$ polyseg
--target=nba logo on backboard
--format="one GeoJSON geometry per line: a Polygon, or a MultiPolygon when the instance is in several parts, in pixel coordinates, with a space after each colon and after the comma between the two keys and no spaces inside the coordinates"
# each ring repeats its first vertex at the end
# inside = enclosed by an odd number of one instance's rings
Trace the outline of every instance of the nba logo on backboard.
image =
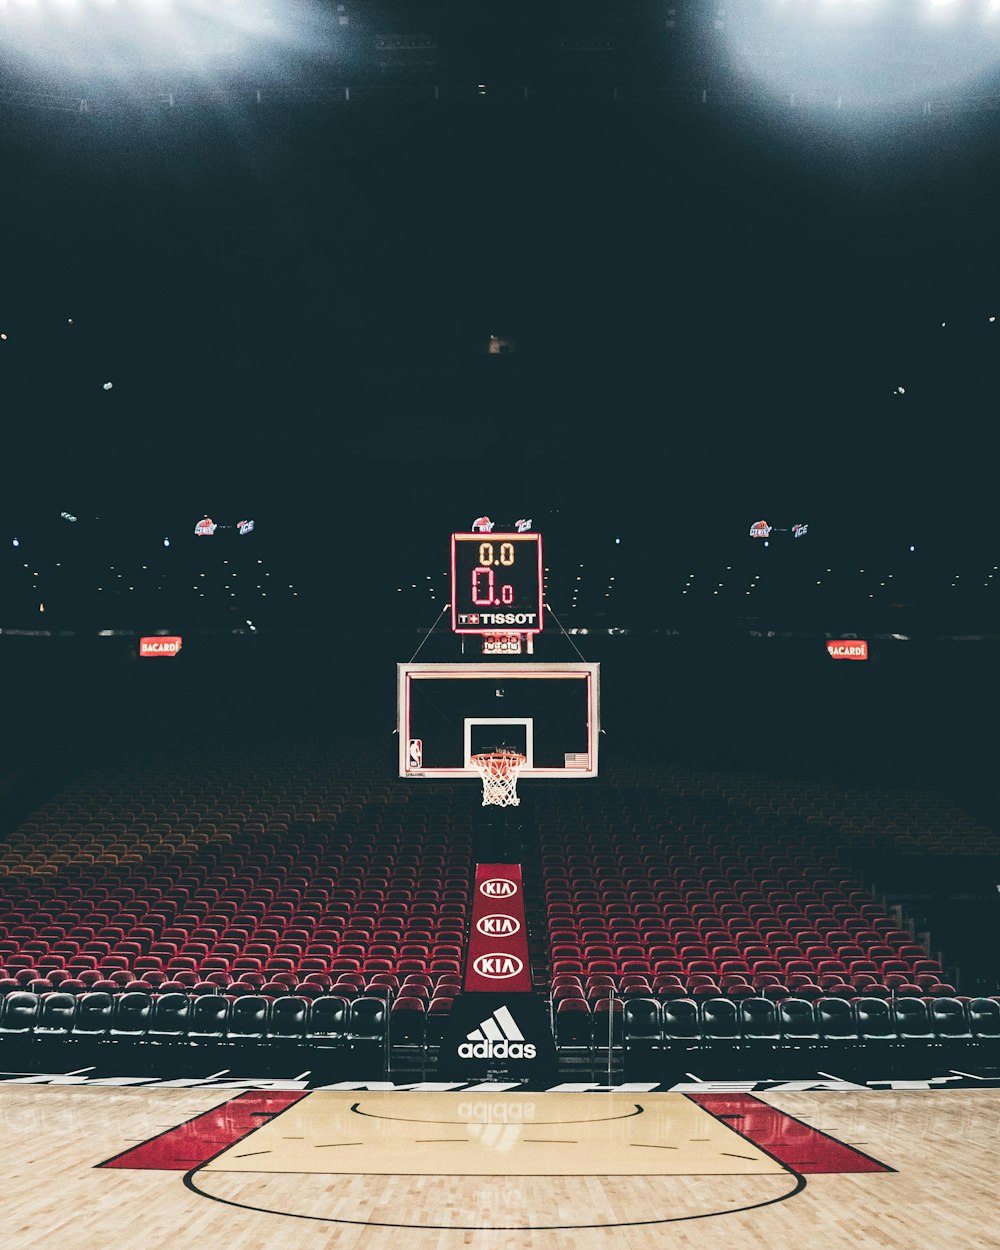
{"type": "Polygon", "coordinates": [[[418,738],[409,740],[408,745],[407,765],[409,769],[418,769],[422,767],[422,740],[418,738]]]}

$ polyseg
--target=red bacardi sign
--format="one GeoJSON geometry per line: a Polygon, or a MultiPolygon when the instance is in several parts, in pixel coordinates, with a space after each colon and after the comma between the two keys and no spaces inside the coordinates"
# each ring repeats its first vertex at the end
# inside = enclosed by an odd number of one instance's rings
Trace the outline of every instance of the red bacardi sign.
{"type": "Polygon", "coordinates": [[[176,656],[182,649],[182,638],[178,636],[153,636],[140,638],[139,657],[176,656]]]}
{"type": "Polygon", "coordinates": [[[866,640],[833,640],[826,643],[828,653],[833,659],[860,660],[865,660],[869,659],[868,650],[868,644],[866,640]]]}

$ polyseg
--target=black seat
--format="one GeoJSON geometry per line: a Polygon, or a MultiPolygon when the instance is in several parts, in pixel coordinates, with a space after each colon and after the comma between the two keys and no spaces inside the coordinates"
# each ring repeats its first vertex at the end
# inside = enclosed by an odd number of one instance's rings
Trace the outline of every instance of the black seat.
{"type": "Polygon", "coordinates": [[[555,1041],[558,1047],[591,1048],[593,1039],[593,1022],[591,1009],[589,1003],[581,997],[560,999],[556,1004],[554,1022],[555,1041]]]}
{"type": "Polygon", "coordinates": [[[972,1041],[972,1034],[964,1003],[955,998],[944,996],[932,999],[929,1007],[930,1021],[935,1036],[941,1041],[972,1041]]]}
{"type": "Polygon", "coordinates": [[[744,1041],[753,1046],[777,1043],[781,1036],[775,1003],[765,998],[748,998],[740,1001],[739,1006],[741,1029],[744,1041]]]}
{"type": "Polygon", "coordinates": [[[387,1015],[385,999],[361,996],[351,1004],[349,1015],[349,1033],[354,1042],[383,1042],[386,1034],[387,1015]]]}
{"type": "Polygon", "coordinates": [[[679,999],[667,1000],[662,1003],[662,1027],[664,1043],[674,1049],[688,1049],[702,1041],[702,1032],[697,1003],[692,999],[679,999]]]}
{"type": "Polygon", "coordinates": [[[705,1043],[712,1049],[733,1051],[741,1042],[741,1033],[738,1006],[735,1000],[715,997],[703,1000],[700,1007],[702,1034],[705,1043]]]}
{"type": "Polygon", "coordinates": [[[109,1036],[113,1038],[128,1038],[141,1039],[147,1034],[152,1018],[152,998],[150,994],[142,991],[130,991],[120,995],[115,999],[109,1036]]]}
{"type": "Polygon", "coordinates": [[[74,1037],[88,1039],[100,1039],[106,1037],[111,1027],[114,1008],[114,999],[110,993],[103,991],[92,991],[79,996],[73,1030],[74,1037]]]}
{"type": "Polygon", "coordinates": [[[778,1019],[782,1038],[786,1044],[797,1046],[816,1044],[819,1039],[819,1030],[812,1002],[803,999],[793,997],[778,1002],[778,1019]]]}
{"type": "Polygon", "coordinates": [[[422,1047],[425,1039],[425,1007],[422,999],[409,995],[400,995],[392,1004],[389,1014],[389,1034],[392,1044],[411,1047],[422,1047]]]}
{"type": "Polygon", "coordinates": [[[263,1040],[266,1034],[270,1002],[268,998],[258,995],[245,995],[234,1000],[231,1007],[227,1037],[238,1040],[263,1040]]]}
{"type": "Polygon", "coordinates": [[[439,995],[430,1000],[426,1009],[425,1028],[425,1037],[428,1048],[442,1045],[453,1003],[453,996],[439,995]]]}
{"type": "Polygon", "coordinates": [[[860,1039],[867,1046],[877,1046],[881,1048],[898,1041],[898,1037],[890,1003],[884,999],[864,996],[858,999],[855,1005],[855,1015],[860,1039]]]}
{"type": "Polygon", "coordinates": [[[816,1004],[816,1014],[820,1037],[824,1042],[835,1044],[858,1041],[858,1032],[852,1004],[845,999],[829,997],[818,1000],[816,1004]]]}
{"type": "Polygon", "coordinates": [[[646,1051],[660,1047],[662,1040],[662,1021],[660,1004],[656,999],[641,997],[625,999],[623,1011],[623,1033],[626,1049],[636,1049],[646,1051]]]}
{"type": "Polygon", "coordinates": [[[309,1014],[309,1001],[302,997],[289,995],[275,999],[270,1005],[267,1024],[267,1035],[269,1040],[277,1042],[302,1042],[305,1036],[309,1014]]]}
{"type": "Polygon", "coordinates": [[[199,1043],[223,1040],[228,1035],[230,1015],[230,1001],[221,995],[200,995],[192,1001],[188,1029],[188,1040],[199,1043]]]}
{"type": "Polygon", "coordinates": [[[38,995],[29,991],[14,991],[5,997],[0,1015],[0,1036],[14,1037],[12,1036],[29,1037],[37,1022],[40,1010],[40,1000],[38,995]]]}
{"type": "Polygon", "coordinates": [[[66,1037],[72,1033],[77,1009],[77,999],[71,994],[54,991],[44,995],[41,1000],[39,1017],[35,1029],[35,1037],[66,1037]]]}
{"type": "Polygon", "coordinates": [[[934,1037],[926,1005],[921,998],[907,997],[894,1000],[892,1005],[894,1022],[899,1038],[909,1044],[930,1042],[934,1037]]]}
{"type": "Polygon", "coordinates": [[[187,994],[178,992],[168,992],[157,997],[153,1008],[152,1019],[147,1035],[151,1040],[162,1041],[177,1041],[186,1039],[191,1018],[191,1000],[187,994]]]}
{"type": "Polygon", "coordinates": [[[334,995],[326,995],[314,1000],[310,1011],[306,1036],[310,1043],[327,1046],[343,1043],[348,1035],[349,1009],[349,1002],[345,997],[334,995]]]}
{"type": "Polygon", "coordinates": [[[967,1011],[971,1032],[977,1043],[989,1049],[995,1048],[1000,1041],[1000,1002],[988,997],[974,997],[967,1003],[967,1011]]]}

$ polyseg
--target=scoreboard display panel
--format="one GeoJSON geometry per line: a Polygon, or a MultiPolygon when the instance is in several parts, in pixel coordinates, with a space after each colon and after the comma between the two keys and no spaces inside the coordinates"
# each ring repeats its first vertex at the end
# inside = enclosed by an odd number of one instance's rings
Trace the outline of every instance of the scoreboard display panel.
{"type": "Polygon", "coordinates": [[[543,571],[541,535],[533,532],[487,533],[453,533],[451,554],[452,608],[452,630],[458,634],[494,634],[505,631],[533,634],[543,630],[543,571]]]}

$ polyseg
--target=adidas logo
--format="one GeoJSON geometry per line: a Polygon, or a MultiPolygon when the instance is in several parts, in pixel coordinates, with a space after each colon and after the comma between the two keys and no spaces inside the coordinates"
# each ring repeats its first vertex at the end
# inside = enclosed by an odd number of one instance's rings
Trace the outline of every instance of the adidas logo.
{"type": "Polygon", "coordinates": [[[458,1046],[458,1055],[463,1058],[485,1058],[534,1059],[536,1055],[536,1045],[526,1041],[506,1006],[502,1006],[467,1035],[468,1040],[458,1046]]]}

